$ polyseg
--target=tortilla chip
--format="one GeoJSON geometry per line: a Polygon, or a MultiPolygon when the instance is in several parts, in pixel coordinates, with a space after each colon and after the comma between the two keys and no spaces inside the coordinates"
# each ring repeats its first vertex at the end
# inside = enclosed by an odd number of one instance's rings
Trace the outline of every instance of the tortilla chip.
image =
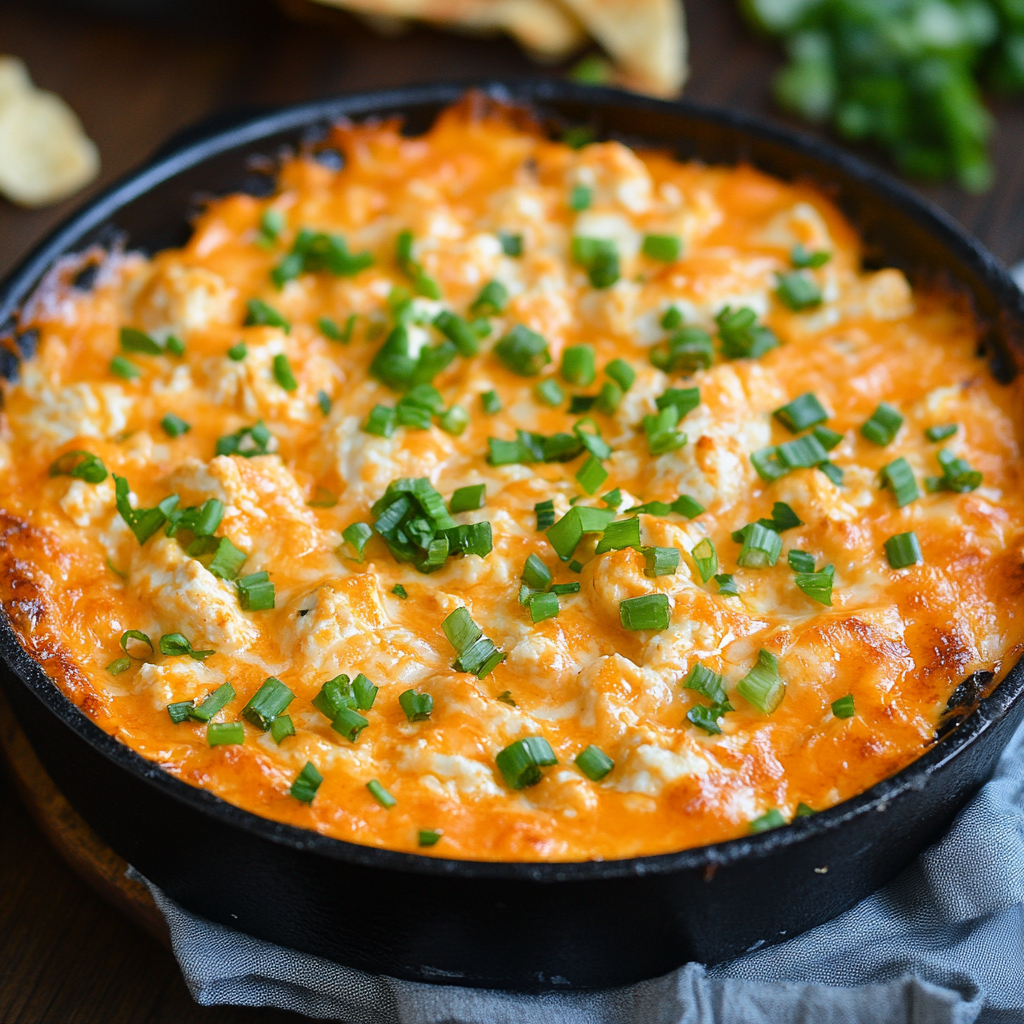
{"type": "Polygon", "coordinates": [[[44,206],[68,197],[93,179],[99,171],[99,156],[94,143],[86,136],[76,115],[59,96],[34,88],[21,61],[4,56],[0,61],[0,191],[13,202],[30,207],[44,206]]]}

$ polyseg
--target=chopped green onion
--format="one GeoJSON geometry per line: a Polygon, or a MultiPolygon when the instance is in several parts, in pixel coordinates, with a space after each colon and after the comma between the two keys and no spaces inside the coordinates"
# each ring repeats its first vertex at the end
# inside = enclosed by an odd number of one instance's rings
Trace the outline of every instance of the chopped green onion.
{"type": "Polygon", "coordinates": [[[738,596],[739,593],[735,578],[732,574],[717,574],[714,578],[719,587],[719,594],[730,596],[738,596]]]}
{"type": "Polygon", "coordinates": [[[517,707],[517,704],[512,696],[510,691],[507,690],[498,695],[495,699],[512,707],[517,707]]]}
{"type": "Polygon", "coordinates": [[[891,568],[899,569],[923,562],[923,557],[916,533],[912,531],[889,537],[884,543],[884,547],[887,559],[891,568]]]}
{"type": "Polygon", "coordinates": [[[261,419],[251,427],[244,427],[232,434],[222,437],[217,440],[215,451],[217,455],[237,455],[247,458],[268,454],[275,450],[275,439],[261,419]]]}
{"type": "Polygon", "coordinates": [[[273,722],[291,703],[295,695],[285,684],[275,677],[271,676],[267,678],[261,686],[242,709],[242,717],[263,731],[267,731],[273,722]]]}
{"type": "Polygon", "coordinates": [[[395,411],[395,421],[397,425],[423,430],[429,429],[432,418],[430,410],[403,400],[397,404],[395,411]]]}
{"type": "Polygon", "coordinates": [[[475,332],[467,321],[456,314],[446,311],[442,311],[435,317],[433,324],[439,331],[456,345],[460,355],[468,357],[478,354],[479,349],[479,339],[475,332]]]}
{"type": "Polygon", "coordinates": [[[822,301],[822,294],[820,288],[811,276],[803,270],[796,270],[783,274],[777,275],[776,295],[785,306],[794,311],[800,311],[818,306],[822,301]]]}
{"type": "Polygon", "coordinates": [[[806,803],[800,802],[797,806],[794,816],[794,818],[813,816],[816,812],[808,805],[806,803]]]}
{"type": "Polygon", "coordinates": [[[843,470],[830,461],[826,461],[818,465],[817,469],[824,473],[835,486],[841,486],[843,481],[843,470]]]}
{"type": "Polygon", "coordinates": [[[651,455],[661,455],[675,450],[683,446],[687,440],[687,435],[676,430],[679,419],[678,407],[674,405],[667,405],[655,415],[645,415],[643,419],[643,425],[647,438],[648,448],[651,455]]]}
{"type": "Polygon", "coordinates": [[[660,547],[654,546],[642,548],[645,560],[645,575],[652,578],[664,575],[670,575],[675,573],[682,558],[678,549],[671,547],[660,547]]]}
{"type": "Polygon", "coordinates": [[[598,289],[610,287],[620,278],[620,267],[617,246],[614,240],[602,238],[575,236],[572,242],[572,253],[574,261],[586,270],[592,286],[598,289]]]}
{"type": "Polygon", "coordinates": [[[342,533],[343,539],[356,551],[356,560],[361,562],[366,544],[372,536],[373,532],[372,528],[366,523],[358,522],[350,525],[342,533]]]}
{"type": "Polygon", "coordinates": [[[789,566],[796,572],[804,574],[814,573],[815,569],[815,558],[810,554],[801,550],[793,549],[788,552],[787,558],[789,566]]]}
{"type": "Polygon", "coordinates": [[[393,807],[397,804],[397,800],[388,792],[378,780],[374,779],[366,783],[366,787],[376,802],[382,807],[387,810],[393,807]]]}
{"type": "Polygon", "coordinates": [[[261,300],[253,298],[247,301],[247,313],[243,322],[243,326],[269,326],[281,328],[285,334],[290,333],[290,323],[277,311],[261,300]]]}
{"type": "Polygon", "coordinates": [[[966,493],[974,490],[982,483],[983,475],[980,471],[974,470],[966,460],[956,457],[950,450],[944,449],[937,452],[937,458],[943,470],[943,475],[939,477],[927,477],[925,482],[927,491],[932,492],[943,490],[947,490],[959,493],[966,493]]]}
{"type": "MultiPolygon", "coordinates": [[[[216,652],[212,650],[194,650],[190,642],[180,633],[162,634],[158,644],[160,652],[167,656],[188,656],[194,660],[203,661],[216,652]]],[[[138,635],[144,638],[144,633],[138,635]]]]}
{"type": "Polygon", "coordinates": [[[926,437],[933,442],[938,442],[946,439],[956,434],[958,429],[958,424],[954,423],[940,425],[933,425],[925,430],[926,437]]]}
{"type": "Polygon", "coordinates": [[[541,369],[551,361],[547,343],[541,335],[522,324],[518,324],[499,340],[494,349],[494,353],[513,372],[522,376],[534,376],[540,373],[541,369]]]}
{"type": "Polygon", "coordinates": [[[269,574],[264,571],[247,575],[236,580],[236,584],[241,608],[246,611],[272,610],[275,606],[275,584],[269,580],[269,574]]]}
{"type": "Polygon", "coordinates": [[[289,252],[270,274],[273,283],[280,288],[303,273],[312,273],[328,271],[336,276],[354,276],[373,264],[374,260],[370,253],[350,253],[344,238],[339,235],[313,231],[304,227],[298,233],[289,252]]]}
{"type": "Polygon", "coordinates": [[[715,318],[719,331],[723,354],[727,359],[750,358],[758,358],[779,345],[779,340],[770,329],[757,323],[757,314],[747,306],[734,310],[726,305],[715,318]]]}
{"type": "Polygon", "coordinates": [[[265,248],[269,248],[276,241],[286,225],[284,216],[281,210],[269,206],[263,213],[260,222],[259,235],[256,242],[265,248]]]}
{"type": "Polygon", "coordinates": [[[581,573],[583,569],[583,564],[577,560],[573,560],[568,563],[568,568],[572,571],[576,573],[581,573]]]}
{"type": "Polygon", "coordinates": [[[506,655],[484,636],[463,605],[451,612],[442,623],[442,628],[457,654],[453,667],[458,671],[468,672],[483,680],[499,664],[506,659],[506,655]]]}
{"type": "MultiPolygon", "coordinates": [[[[680,372],[690,374],[699,369],[707,369],[713,362],[713,346],[711,336],[700,327],[688,326],[675,331],[663,342],[650,349],[650,360],[653,365],[667,373],[680,372]]],[[[667,313],[663,321],[669,317],[667,313]]]]}
{"type": "Polygon", "coordinates": [[[441,830],[418,830],[418,845],[421,847],[430,847],[436,845],[442,837],[443,833],[441,830]]]}
{"type": "Polygon", "coordinates": [[[331,398],[326,391],[320,389],[317,393],[317,402],[323,416],[328,416],[331,411],[333,403],[331,398]]]}
{"type": "Polygon", "coordinates": [[[238,574],[248,557],[247,553],[235,547],[227,537],[221,537],[218,541],[213,558],[207,566],[208,571],[216,577],[230,581],[236,579],[238,574]]]}
{"type": "Polygon", "coordinates": [[[362,710],[371,710],[379,690],[379,686],[374,685],[364,674],[359,673],[352,683],[352,689],[357,707],[362,710]]]}
{"type": "Polygon", "coordinates": [[[782,539],[777,532],[758,523],[753,523],[746,528],[741,551],[737,558],[737,564],[746,568],[762,568],[775,565],[781,552],[782,539]]]}
{"type": "Polygon", "coordinates": [[[638,515],[627,519],[610,522],[606,526],[595,550],[596,555],[611,550],[621,550],[630,547],[640,549],[640,523],[638,515]]]}
{"type": "Polygon", "coordinates": [[[828,262],[831,258],[831,253],[824,251],[808,251],[802,244],[796,243],[789,254],[792,265],[796,268],[819,268],[828,262]]]}
{"type": "Polygon", "coordinates": [[[655,402],[658,409],[663,410],[669,407],[674,407],[677,414],[678,420],[682,420],[688,413],[700,405],[700,391],[698,387],[690,388],[669,388],[660,396],[656,398],[655,402]]]}
{"type": "Polygon", "coordinates": [[[718,572],[718,561],[715,547],[709,538],[705,537],[691,550],[691,555],[705,584],[718,572]]]}
{"type": "Polygon", "coordinates": [[[320,317],[317,322],[318,328],[323,335],[330,340],[342,344],[346,344],[350,342],[357,316],[355,313],[351,313],[346,320],[344,328],[339,327],[336,321],[328,317],[320,317]]]}
{"type": "Polygon", "coordinates": [[[176,335],[169,335],[165,341],[165,350],[173,355],[180,356],[184,355],[186,349],[184,343],[176,335]]]}
{"type": "Polygon", "coordinates": [[[808,597],[817,602],[827,606],[832,606],[832,593],[834,582],[834,569],[833,565],[829,565],[819,572],[800,572],[794,578],[795,585],[808,597]]]}
{"type": "Polygon", "coordinates": [[[776,809],[771,809],[749,823],[750,830],[754,833],[759,833],[776,829],[787,824],[785,819],[781,813],[776,809]]]}
{"type": "Polygon", "coordinates": [[[596,378],[595,353],[592,345],[587,344],[568,346],[563,352],[560,370],[562,378],[569,383],[586,388],[593,383],[596,378]]]}
{"type": "Polygon", "coordinates": [[[868,440],[880,446],[885,446],[892,442],[903,422],[903,417],[893,406],[885,402],[881,402],[870,418],[861,426],[861,434],[868,440]]]}
{"type": "Polygon", "coordinates": [[[769,483],[779,479],[789,471],[788,467],[782,464],[777,455],[777,446],[767,446],[751,453],[750,458],[751,463],[760,477],[769,483]]]}
{"type": "Polygon", "coordinates": [[[891,489],[898,507],[903,507],[917,499],[920,495],[912,469],[905,458],[901,457],[883,467],[880,472],[883,485],[891,489]]]}
{"type": "Polygon", "coordinates": [[[106,666],[106,671],[115,676],[120,674],[127,670],[131,664],[131,658],[124,658],[117,659],[106,666]]]}
{"type": "Polygon", "coordinates": [[[377,436],[388,437],[393,435],[396,425],[397,414],[395,409],[378,403],[371,411],[365,424],[362,428],[364,432],[377,436]]]}
{"type": "Polygon", "coordinates": [[[855,706],[853,694],[849,694],[832,703],[831,707],[834,717],[841,719],[852,718],[855,714],[855,706]]]}
{"type": "Polygon", "coordinates": [[[161,426],[167,435],[172,438],[176,438],[188,432],[192,429],[190,424],[172,412],[168,412],[161,420],[161,426]]]}
{"type": "Polygon", "coordinates": [[[523,236],[520,234],[514,234],[503,231],[498,231],[497,236],[499,240],[503,254],[512,257],[518,257],[522,256],[523,250],[523,236]]]}
{"type": "Polygon", "coordinates": [[[154,355],[163,355],[163,349],[157,342],[146,333],[130,327],[121,327],[119,334],[121,348],[124,352],[154,355]]]}
{"type": "Polygon", "coordinates": [[[822,426],[817,426],[813,429],[812,434],[826,451],[830,451],[836,447],[844,439],[842,434],[822,426]]]}
{"type": "Polygon", "coordinates": [[[614,767],[614,761],[594,745],[590,745],[574,758],[574,763],[585,776],[595,782],[599,781],[609,774],[614,767]]]}
{"type": "Polygon", "coordinates": [[[828,414],[815,395],[811,392],[806,392],[773,412],[773,416],[777,419],[793,433],[797,433],[803,430],[821,423],[828,419],[828,414]]]}
{"type": "Polygon", "coordinates": [[[557,758],[546,739],[537,735],[518,740],[506,747],[496,755],[495,762],[508,786],[513,789],[519,790],[539,783],[543,777],[540,768],[557,764],[557,758]]]}
{"type": "Polygon", "coordinates": [[[723,685],[723,677],[699,662],[695,662],[688,674],[680,685],[684,688],[693,690],[717,704],[728,704],[726,692],[723,685]]]}
{"type": "Polygon", "coordinates": [[[233,361],[239,362],[245,359],[248,353],[247,346],[244,342],[240,341],[227,350],[226,355],[233,361]]]}
{"type": "Polygon", "coordinates": [[[136,367],[130,361],[119,355],[117,355],[112,358],[110,365],[110,371],[115,375],[127,381],[131,381],[141,376],[141,371],[136,367]]]}
{"type": "Polygon", "coordinates": [[[408,599],[408,594],[406,588],[401,584],[397,584],[389,591],[393,594],[402,599],[408,599]]]}
{"type": "Polygon", "coordinates": [[[674,330],[680,327],[683,322],[683,315],[679,308],[671,304],[665,311],[660,320],[660,326],[666,330],[674,330]]]}
{"type": "Polygon", "coordinates": [[[719,735],[722,731],[717,721],[734,708],[727,702],[723,703],[714,703],[709,706],[697,704],[690,708],[687,712],[686,718],[695,726],[712,735],[719,735]]]}
{"type": "Polygon", "coordinates": [[[534,387],[534,394],[538,401],[553,407],[556,407],[564,401],[564,393],[557,381],[549,377],[537,383],[534,387]]]}
{"type": "Polygon", "coordinates": [[[596,493],[608,478],[609,474],[600,461],[596,456],[590,455],[577,472],[575,478],[586,493],[592,495],[596,493]]]}
{"type": "Polygon", "coordinates": [[[223,723],[208,723],[207,728],[207,742],[210,747],[225,745],[239,745],[244,743],[244,728],[241,722],[227,722],[223,723]]]}
{"type": "MultiPolygon", "coordinates": [[[[571,395],[568,411],[570,415],[576,415],[588,412],[600,401],[601,396],[585,395],[571,395]]],[[[612,405],[610,410],[603,405],[599,406],[600,411],[612,413],[615,409],[622,396],[621,389],[610,382],[606,382],[602,387],[601,395],[604,395],[604,388],[611,388],[617,393],[617,397],[611,396],[612,405]]]]}
{"type": "Polygon", "coordinates": [[[84,481],[88,483],[97,484],[106,479],[107,471],[103,463],[96,455],[84,450],[72,450],[58,457],[51,465],[49,469],[49,476],[67,475],[84,481]]]}
{"type": "Polygon", "coordinates": [[[808,434],[794,440],[786,442],[776,447],[775,455],[781,466],[787,469],[804,468],[810,468],[828,461],[828,453],[813,434],[808,434]]]}
{"type": "Polygon", "coordinates": [[[363,730],[369,725],[369,721],[362,715],[348,707],[341,707],[331,718],[331,728],[351,743],[355,743],[363,730]]]}
{"type": "Polygon", "coordinates": [[[586,186],[580,185],[576,185],[571,191],[569,196],[568,203],[570,209],[577,212],[582,212],[590,207],[593,199],[593,190],[586,186]]]}
{"type": "Polygon", "coordinates": [[[280,353],[274,356],[272,365],[273,371],[273,375],[277,383],[285,390],[291,392],[296,390],[298,386],[287,357],[284,353],[280,353]]]}
{"type": "Polygon", "coordinates": [[[509,298],[507,290],[503,284],[496,280],[490,280],[483,288],[469,308],[474,315],[499,315],[505,312],[509,298]]]}
{"type": "Polygon", "coordinates": [[[623,600],[620,604],[620,620],[623,628],[634,631],[649,630],[660,631],[668,628],[671,616],[668,595],[661,593],[656,593],[623,600]]]}
{"type": "Polygon", "coordinates": [[[616,514],[612,509],[600,509],[584,506],[573,506],[567,513],[546,531],[547,538],[562,561],[569,561],[584,534],[589,533],[603,533],[616,514]]]}
{"type": "MultiPolygon", "coordinates": [[[[180,724],[189,719],[191,711],[194,705],[190,699],[185,701],[175,702],[167,705],[166,709],[173,724],[180,724]]],[[[126,669],[129,663],[129,659],[121,659],[125,664],[126,669]]],[[[107,670],[110,671],[110,665],[107,670]]]]}
{"type": "Polygon", "coordinates": [[[581,591],[581,585],[578,581],[568,582],[569,583],[555,584],[551,586],[551,593],[560,596],[577,593],[581,591]]]}
{"type": "Polygon", "coordinates": [[[617,358],[607,364],[604,369],[605,374],[620,387],[623,393],[628,392],[634,383],[636,374],[631,365],[623,359],[617,358]]]}
{"type": "Polygon", "coordinates": [[[355,702],[355,698],[348,674],[343,673],[323,683],[317,694],[311,701],[313,707],[319,711],[332,721],[345,709],[351,709],[355,702]]]}
{"type": "Polygon", "coordinates": [[[495,390],[491,390],[481,394],[481,399],[485,414],[493,415],[501,411],[502,405],[500,398],[495,390]]]}
{"type": "Polygon", "coordinates": [[[758,661],[737,685],[736,690],[745,699],[764,713],[770,715],[782,704],[787,686],[778,674],[778,662],[776,656],[763,649],[759,652],[758,661]]]}
{"type": "Polygon", "coordinates": [[[275,718],[271,724],[270,729],[271,736],[276,744],[280,745],[286,737],[295,736],[296,732],[293,721],[289,714],[282,714],[275,718]]]}
{"type": "Polygon", "coordinates": [[[470,485],[456,489],[453,493],[449,503],[449,510],[454,514],[478,509],[484,506],[486,491],[486,484],[470,485]]]}
{"type": "Polygon", "coordinates": [[[643,254],[650,258],[668,263],[676,262],[680,257],[682,250],[682,239],[676,235],[646,234],[643,240],[642,247],[643,254]]]}
{"type": "Polygon", "coordinates": [[[290,787],[290,793],[295,799],[308,804],[312,803],[318,789],[323,781],[323,777],[311,762],[307,762],[290,787]]]}
{"type": "Polygon", "coordinates": [[[549,569],[541,559],[535,554],[530,554],[526,559],[521,576],[522,580],[530,587],[539,591],[547,590],[552,582],[552,575],[549,569]]]}
{"type": "Polygon", "coordinates": [[[176,507],[179,499],[177,495],[172,495],[162,500],[156,507],[149,509],[131,507],[129,499],[130,488],[127,480],[114,474],[116,509],[135,535],[140,544],[143,544],[167,522],[168,516],[176,507]]]}
{"type": "Polygon", "coordinates": [[[557,616],[559,609],[559,602],[558,595],[552,592],[533,594],[529,599],[528,605],[532,621],[536,623],[557,616]]]}
{"type": "Polygon", "coordinates": [[[208,722],[228,704],[235,696],[235,691],[230,683],[224,683],[208,695],[201,704],[192,707],[189,711],[189,717],[200,722],[208,722]]]}
{"type": "Polygon", "coordinates": [[[555,520],[554,501],[549,499],[538,503],[534,507],[537,520],[536,530],[541,532],[545,531],[553,525],[555,520]]]}

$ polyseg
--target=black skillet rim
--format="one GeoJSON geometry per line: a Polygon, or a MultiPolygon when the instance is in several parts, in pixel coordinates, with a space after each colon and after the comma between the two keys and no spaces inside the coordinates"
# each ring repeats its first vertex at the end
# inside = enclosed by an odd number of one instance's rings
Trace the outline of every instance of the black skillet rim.
{"type": "MultiPolygon", "coordinates": [[[[0,287],[0,324],[7,322],[58,258],[72,251],[81,238],[104,224],[118,209],[174,175],[232,149],[282,132],[308,129],[339,119],[401,113],[405,107],[452,104],[473,87],[496,99],[521,103],[574,102],[597,108],[608,103],[644,111],[672,112],[746,133],[756,139],[780,145],[861,182],[910,215],[986,283],[1002,308],[1024,325],[1024,297],[997,259],[941,210],[886,173],[828,143],[746,113],[710,107],[690,101],[663,101],[611,89],[544,80],[414,86],[304,103],[261,114],[177,147],[165,147],[149,162],[122,177],[58,227],[24,259],[0,287]]],[[[64,724],[112,762],[176,800],[260,839],[365,867],[423,875],[539,882],[584,882],[691,871],[767,856],[841,827],[846,821],[885,810],[904,793],[924,788],[932,774],[963,753],[1009,713],[1024,695],[1024,659],[1016,663],[988,697],[952,732],[901,771],[847,801],[773,831],[672,853],[618,859],[543,863],[457,860],[362,846],[263,818],[171,776],[98,727],[66,697],[19,643],[5,614],[0,621],[0,655],[14,674],[64,724]]]]}

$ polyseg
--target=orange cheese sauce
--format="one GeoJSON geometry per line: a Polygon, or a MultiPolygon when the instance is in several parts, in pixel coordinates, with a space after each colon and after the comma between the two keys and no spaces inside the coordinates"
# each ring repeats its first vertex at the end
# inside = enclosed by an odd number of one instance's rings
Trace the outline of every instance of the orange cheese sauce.
{"type": "Polygon", "coordinates": [[[404,138],[394,124],[337,127],[330,142],[345,155],[340,171],[303,156],[285,161],[272,197],[229,196],[209,203],[186,247],[154,256],[107,255],[91,292],[74,287],[75,265],[58,266],[21,318],[40,338],[17,383],[5,383],[0,453],[0,597],[23,643],[97,725],[177,777],[258,814],[356,843],[416,852],[420,829],[444,833],[425,855],[494,860],[574,860],[660,853],[741,836],[768,810],[826,809],[899,770],[928,748],[950,693],[973,670],[1005,671],[1022,646],[1021,384],[997,385],[978,354],[978,328],[964,302],[944,292],[913,291],[899,270],[863,271],[857,235],[832,203],[811,187],[776,180],[748,167],[710,167],[601,142],[573,151],[504,113],[465,106],[447,112],[424,137],[404,138]],[[372,409],[401,397],[368,371],[394,324],[395,289],[415,289],[415,269],[396,260],[396,238],[412,231],[412,257],[442,296],[414,298],[408,330],[415,346],[443,342],[431,320],[443,309],[465,316],[487,281],[501,281],[509,298],[475,356],[458,356],[432,380],[444,403],[470,413],[464,433],[399,425],[388,438],[363,431],[372,409]],[[398,560],[376,535],[359,558],[341,536],[401,477],[425,477],[447,501],[457,488],[485,483],[486,504],[454,521],[492,524],[493,551],[454,556],[429,576],[398,560]],[[141,544],[116,508],[113,473],[128,480],[137,509],[177,494],[180,509],[217,499],[225,510],[216,532],[245,554],[244,575],[266,571],[276,593],[273,610],[243,611],[237,590],[162,528],[141,544]],[[560,519],[576,500],[597,507],[617,488],[616,510],[687,494],[707,510],[694,517],[640,513],[641,545],[678,549],[678,570],[653,578],[636,548],[594,553],[600,534],[586,535],[567,565],[537,528],[534,505],[550,498],[560,519]],[[587,453],[568,462],[489,465],[488,439],[514,440],[516,430],[573,433],[570,394],[597,395],[612,359],[626,360],[636,377],[614,412],[589,411],[608,446],[607,478],[592,497],[575,478],[587,453]],[[717,334],[716,313],[749,306],[781,343],[757,359],[722,357],[688,375],[656,369],[649,356],[668,336],[660,320],[673,304],[684,323],[717,334]],[[807,391],[816,394],[841,440],[829,454],[844,475],[839,486],[817,468],[797,468],[770,483],[757,476],[750,453],[794,439],[772,412],[807,391]],[[307,269],[278,287],[271,278],[302,228],[342,235],[350,253],[371,253],[373,264],[348,277],[307,269]],[[380,688],[359,738],[347,740],[312,703],[324,681],[361,672],[380,688]],[[485,679],[457,670],[441,621],[462,606],[506,657],[485,679]],[[782,554],[772,567],[740,568],[732,532],[771,513],[785,501],[803,523],[782,533],[782,554]],[[677,424],[685,444],[651,455],[642,421],[668,388],[699,387],[700,403],[677,424]],[[559,760],[531,787],[513,791],[494,762],[501,749],[526,736],[544,736],[559,760]],[[532,553],[580,593],[561,596],[557,616],[535,623],[518,596],[523,562],[532,553]],[[242,723],[244,743],[210,747],[202,721],[171,722],[167,704],[201,700],[228,681],[236,694],[213,721],[242,723]],[[278,743],[240,713],[269,675],[288,685],[295,733],[278,743]],[[808,272],[824,301],[794,313],[775,294],[795,244],[831,257],[808,272]],[[709,700],[680,685],[697,662],[722,675],[731,706],[712,735],[690,723],[686,712],[709,700]],[[513,373],[492,350],[519,323],[544,336],[550,360],[536,377],[513,373]],[[735,689],[764,650],[776,655],[786,695],[768,715],[735,689]],[[574,236],[614,240],[620,279],[599,289],[571,256],[574,236]],[[835,567],[831,607],[813,601],[795,585],[790,549],[835,567]],[[945,447],[984,475],[973,492],[924,491],[945,447]],[[656,631],[623,629],[621,602],[647,594],[667,595],[670,624],[656,631]],[[215,455],[217,440],[262,421],[271,432],[270,455],[215,455]],[[49,472],[58,456],[78,449],[97,455],[109,474],[99,484],[49,472]],[[922,494],[902,509],[878,480],[879,469],[904,457],[922,494]],[[896,406],[904,422],[889,445],[873,444],[859,432],[881,400],[896,406]],[[184,343],[182,354],[124,352],[118,339],[123,326],[184,343]],[[592,345],[597,377],[575,386],[559,373],[564,349],[592,345]],[[738,597],[703,579],[690,551],[709,537],[721,572],[734,575],[738,597]],[[883,542],[913,530],[923,562],[891,570],[883,542]],[[592,782],[573,761],[591,743],[615,762],[605,778],[592,782]],[[683,253],[670,263],[643,254],[645,234],[679,236],[683,253]],[[428,720],[408,722],[398,696],[411,688],[434,699],[428,720]],[[307,761],[324,777],[310,804],[289,791],[307,761]],[[125,630],[144,631],[158,651],[130,643],[129,668],[112,674],[125,630]],[[251,298],[273,307],[289,326],[244,325],[251,298]],[[180,632],[206,660],[159,653],[158,637],[180,632]],[[556,380],[566,397],[554,408],[536,398],[536,383],[556,380]],[[347,344],[326,336],[322,317],[343,328],[355,314],[347,344]],[[521,236],[522,255],[505,255],[498,233],[521,236]],[[174,438],[160,424],[170,412],[191,426],[174,438]],[[929,442],[926,427],[957,423],[947,441],[929,442]],[[386,809],[366,789],[376,779],[396,801],[386,809]],[[830,705],[852,694],[855,715],[837,719],[830,705]],[[117,355],[139,370],[131,381],[110,371],[117,355]],[[570,208],[576,187],[590,189],[588,209],[570,208]],[[493,390],[503,408],[487,415],[480,396],[493,390]],[[281,382],[282,353],[296,382],[281,382]]]}

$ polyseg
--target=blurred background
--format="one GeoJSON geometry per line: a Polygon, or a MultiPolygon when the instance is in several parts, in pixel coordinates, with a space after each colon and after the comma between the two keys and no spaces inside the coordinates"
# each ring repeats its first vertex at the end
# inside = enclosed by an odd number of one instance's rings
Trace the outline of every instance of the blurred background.
{"type": "MultiPolygon", "coordinates": [[[[72,197],[47,205],[23,206],[0,199],[0,279],[67,213],[152,154],[163,142],[193,122],[333,95],[417,83],[570,75],[588,81],[612,80],[671,93],[686,69],[677,0],[562,0],[564,14],[549,20],[556,0],[337,0],[361,6],[362,16],[306,0],[0,0],[0,54],[19,57],[37,88],[58,94],[76,114],[99,155],[99,174],[72,197]],[[616,32],[647,13],[651,54],[619,52],[616,32]],[[464,23],[459,31],[378,16],[398,10],[464,23]],[[480,9],[501,3],[506,34],[480,35],[480,9]],[[547,50],[545,63],[533,59],[511,35],[547,50]],[[664,24],[678,26],[666,52],[664,24]],[[546,24],[550,46],[530,31],[546,24]]],[[[906,179],[960,221],[1009,265],[1024,259],[1024,0],[685,0],[690,72],[682,94],[693,101],[751,111],[840,142],[906,179]]],[[[288,1013],[193,1006],[170,954],[96,897],[51,850],[0,773],[0,1020],[7,1022],[237,1022],[299,1020],[288,1013]]],[[[0,79],[0,173],[11,156],[11,135],[4,136],[4,83],[0,79]]]]}

